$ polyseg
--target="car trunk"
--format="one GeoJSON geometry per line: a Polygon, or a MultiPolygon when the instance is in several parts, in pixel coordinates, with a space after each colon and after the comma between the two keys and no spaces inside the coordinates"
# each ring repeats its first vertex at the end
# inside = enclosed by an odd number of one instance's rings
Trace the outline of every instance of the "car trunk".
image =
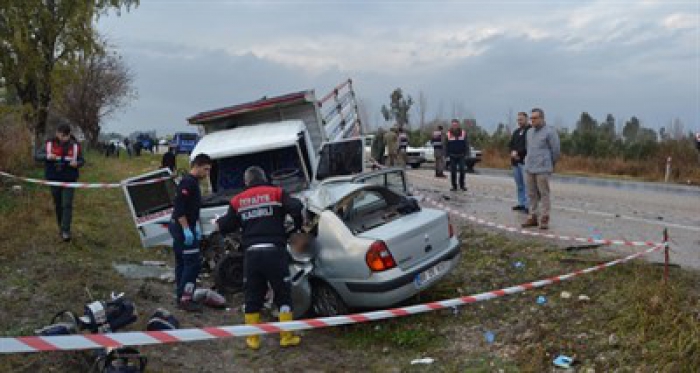
{"type": "Polygon", "coordinates": [[[384,241],[398,265],[402,269],[408,269],[428,258],[438,255],[449,247],[449,228],[447,216],[444,212],[430,209],[424,209],[419,212],[409,214],[376,228],[360,233],[358,237],[384,241]]]}

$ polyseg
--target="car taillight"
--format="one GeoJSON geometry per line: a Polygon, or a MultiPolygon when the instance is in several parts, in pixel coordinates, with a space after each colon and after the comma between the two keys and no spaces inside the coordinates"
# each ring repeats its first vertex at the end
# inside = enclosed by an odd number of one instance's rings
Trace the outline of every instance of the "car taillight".
{"type": "Polygon", "coordinates": [[[366,255],[366,262],[368,266],[371,270],[376,272],[383,271],[396,267],[396,263],[386,244],[382,241],[376,241],[371,244],[369,249],[366,255]]]}
{"type": "Polygon", "coordinates": [[[454,229],[451,223],[448,222],[448,230],[449,236],[450,238],[454,237],[454,229]]]}

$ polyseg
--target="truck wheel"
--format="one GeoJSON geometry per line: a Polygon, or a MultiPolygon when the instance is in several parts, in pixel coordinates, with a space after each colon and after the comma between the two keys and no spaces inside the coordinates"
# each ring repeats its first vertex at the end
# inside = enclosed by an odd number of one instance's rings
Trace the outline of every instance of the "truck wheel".
{"type": "Polygon", "coordinates": [[[349,309],[338,293],[329,285],[321,281],[314,281],[312,289],[312,300],[311,309],[316,315],[326,317],[344,315],[349,313],[349,309]]]}
{"type": "Polygon", "coordinates": [[[413,169],[417,169],[420,168],[421,164],[419,163],[411,163],[410,165],[413,169]]]}
{"type": "Polygon", "coordinates": [[[243,291],[244,263],[244,257],[242,253],[236,252],[230,252],[217,262],[214,272],[214,278],[216,289],[222,294],[234,294],[243,291]]]}

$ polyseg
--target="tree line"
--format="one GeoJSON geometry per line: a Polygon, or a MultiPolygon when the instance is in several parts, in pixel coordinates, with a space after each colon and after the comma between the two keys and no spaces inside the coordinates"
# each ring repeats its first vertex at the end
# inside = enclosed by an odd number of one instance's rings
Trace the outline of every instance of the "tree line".
{"type": "MultiPolygon", "coordinates": [[[[657,130],[644,126],[638,117],[634,116],[621,123],[611,114],[607,114],[604,120],[599,121],[587,112],[582,112],[573,130],[566,128],[557,128],[560,136],[562,152],[567,155],[594,158],[620,158],[626,160],[647,160],[670,156],[678,160],[697,160],[693,133],[684,129],[684,124],[677,118],[657,130]]],[[[382,105],[381,112],[384,120],[405,128],[409,134],[411,146],[424,146],[430,139],[431,134],[440,124],[445,128],[449,128],[449,119],[437,118],[425,121],[427,101],[422,91],[417,101],[413,100],[409,94],[405,96],[401,88],[396,88],[389,96],[390,101],[388,105],[382,105]],[[415,111],[418,117],[418,128],[412,128],[411,114],[414,103],[417,107],[415,111]]],[[[479,125],[474,118],[457,118],[468,131],[471,144],[482,149],[491,149],[507,153],[511,133],[515,128],[500,122],[491,133],[479,125]]]]}

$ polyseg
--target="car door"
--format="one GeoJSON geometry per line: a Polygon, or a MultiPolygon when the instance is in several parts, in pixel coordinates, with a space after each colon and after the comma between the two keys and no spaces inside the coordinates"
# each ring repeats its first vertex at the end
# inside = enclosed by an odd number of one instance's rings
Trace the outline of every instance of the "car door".
{"type": "Polygon", "coordinates": [[[154,171],[124,180],[123,190],[143,247],[151,247],[161,245],[172,245],[172,239],[168,230],[168,225],[173,209],[173,203],[176,193],[175,179],[170,178],[157,182],[148,184],[128,185],[132,183],[172,176],[168,168],[154,171]]]}
{"type": "Polygon", "coordinates": [[[361,137],[355,137],[355,138],[323,143],[319,152],[319,155],[314,174],[314,180],[319,182],[332,177],[353,175],[362,173],[364,169],[365,156],[363,138],[361,137]]]}

